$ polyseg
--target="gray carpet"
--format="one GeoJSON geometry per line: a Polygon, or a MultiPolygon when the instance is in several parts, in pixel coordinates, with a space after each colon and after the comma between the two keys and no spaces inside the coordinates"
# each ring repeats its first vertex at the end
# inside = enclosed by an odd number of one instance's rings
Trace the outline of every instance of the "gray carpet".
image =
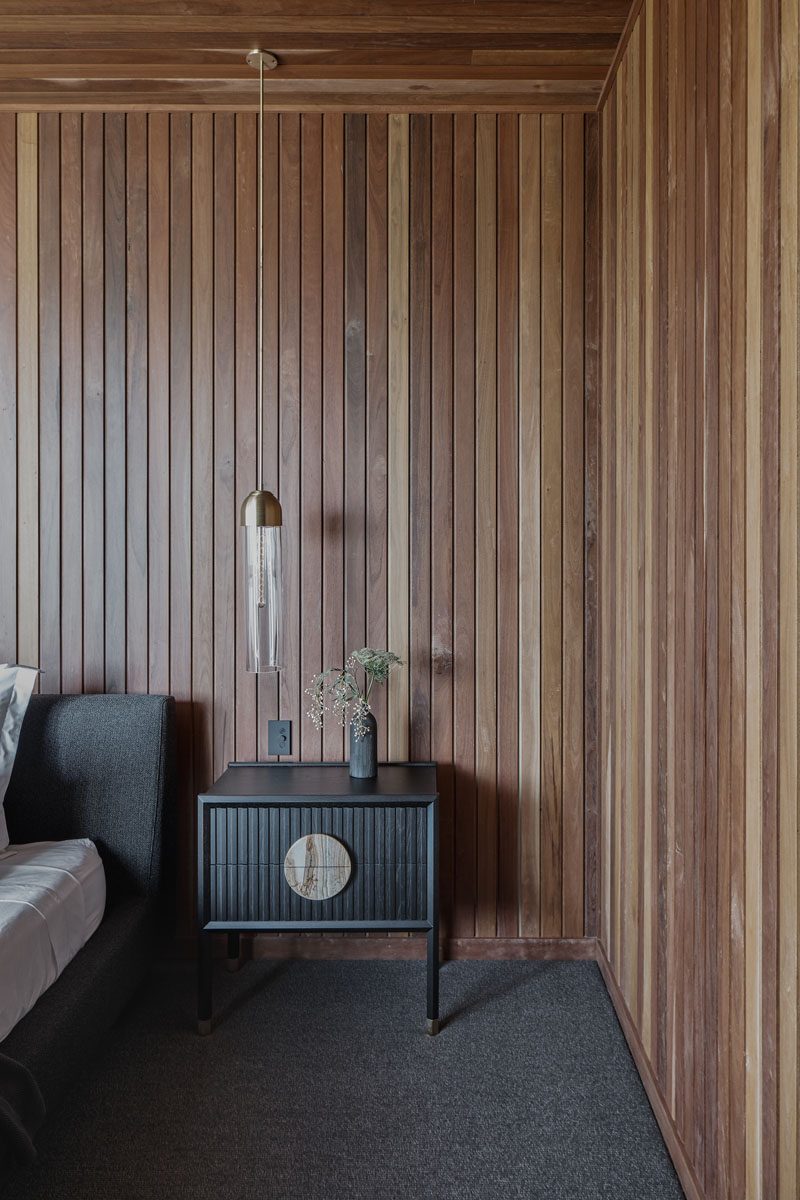
{"type": "Polygon", "coordinates": [[[206,1200],[380,1198],[525,1198],[529,1200],[673,1200],[683,1196],[596,967],[589,963],[449,963],[441,969],[442,1012],[448,1019],[437,1039],[424,1033],[424,965],[417,963],[250,963],[237,976],[215,971],[217,1025],[212,1037],[199,1038],[193,1029],[194,975],[186,966],[163,967],[116,1033],[107,1053],[85,1076],[41,1137],[39,1166],[11,1177],[4,1200],[206,1200]]]}

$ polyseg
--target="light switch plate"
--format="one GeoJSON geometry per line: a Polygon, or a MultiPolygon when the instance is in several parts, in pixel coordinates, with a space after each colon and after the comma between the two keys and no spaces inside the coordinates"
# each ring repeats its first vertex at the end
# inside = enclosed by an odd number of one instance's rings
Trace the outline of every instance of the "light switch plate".
{"type": "Polygon", "coordinates": [[[269,720],[268,725],[268,754],[273,755],[279,755],[283,756],[291,754],[291,730],[292,722],[288,720],[269,720]]]}

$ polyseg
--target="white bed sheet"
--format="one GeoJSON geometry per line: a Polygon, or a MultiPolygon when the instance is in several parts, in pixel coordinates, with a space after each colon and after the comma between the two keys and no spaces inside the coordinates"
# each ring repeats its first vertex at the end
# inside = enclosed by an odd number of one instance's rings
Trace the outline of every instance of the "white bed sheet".
{"type": "Polygon", "coordinates": [[[94,844],[87,838],[58,842],[43,842],[9,846],[0,853],[0,1043],[31,1008],[93,934],[102,920],[106,899],[106,880],[102,862],[94,844]]]}

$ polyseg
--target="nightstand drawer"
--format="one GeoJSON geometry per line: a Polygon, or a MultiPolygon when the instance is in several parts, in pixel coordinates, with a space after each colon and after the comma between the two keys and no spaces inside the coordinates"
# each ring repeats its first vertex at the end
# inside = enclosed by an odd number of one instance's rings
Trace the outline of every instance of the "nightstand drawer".
{"type": "Polygon", "coordinates": [[[388,922],[429,920],[427,878],[428,808],[424,805],[287,805],[262,803],[242,806],[206,806],[208,861],[208,920],[215,922],[388,922]],[[291,845],[311,834],[325,834],[343,844],[351,863],[350,878],[341,891],[328,899],[310,901],[294,892],[287,881],[283,865],[291,845]]]}

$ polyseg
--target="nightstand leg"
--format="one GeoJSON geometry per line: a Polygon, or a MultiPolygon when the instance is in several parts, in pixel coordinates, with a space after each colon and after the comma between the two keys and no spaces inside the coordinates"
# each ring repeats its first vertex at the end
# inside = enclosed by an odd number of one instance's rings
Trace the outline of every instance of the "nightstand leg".
{"type": "Polygon", "coordinates": [[[438,928],[435,927],[427,933],[427,1031],[431,1036],[439,1033],[439,961],[438,928]]]}
{"type": "Polygon", "coordinates": [[[202,1035],[210,1034],[211,1030],[212,1006],[212,944],[211,934],[207,932],[201,932],[198,941],[198,1004],[197,1021],[198,1033],[202,1035]]]}
{"type": "Polygon", "coordinates": [[[240,950],[240,934],[238,931],[228,932],[227,943],[227,970],[233,972],[238,971],[241,965],[240,950]]]}

